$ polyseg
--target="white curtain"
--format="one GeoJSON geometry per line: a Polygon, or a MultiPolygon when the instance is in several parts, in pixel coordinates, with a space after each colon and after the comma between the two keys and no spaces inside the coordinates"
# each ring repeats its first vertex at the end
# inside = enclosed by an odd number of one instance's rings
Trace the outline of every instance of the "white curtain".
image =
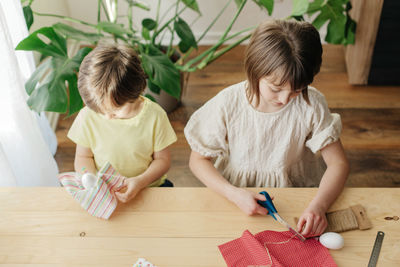
{"type": "Polygon", "coordinates": [[[24,88],[25,81],[29,78],[35,67],[32,52],[13,50],[19,42],[28,35],[20,0],[0,0],[0,116],[0,186],[59,186],[57,176],[59,170],[51,152],[55,152],[54,146],[56,142],[55,136],[43,114],[39,115],[29,109],[26,103],[27,95],[24,88]]]}

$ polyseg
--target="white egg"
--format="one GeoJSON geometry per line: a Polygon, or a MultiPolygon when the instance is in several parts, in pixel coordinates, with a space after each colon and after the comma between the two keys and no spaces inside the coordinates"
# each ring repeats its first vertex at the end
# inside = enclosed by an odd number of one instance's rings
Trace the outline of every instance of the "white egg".
{"type": "Polygon", "coordinates": [[[90,173],[86,173],[82,175],[82,185],[87,189],[89,189],[95,186],[97,182],[97,178],[98,179],[94,174],[90,173]]]}
{"type": "Polygon", "coordinates": [[[344,241],[343,237],[339,234],[334,232],[329,232],[322,234],[319,238],[319,242],[324,246],[329,249],[341,249],[344,245],[344,241]]]}

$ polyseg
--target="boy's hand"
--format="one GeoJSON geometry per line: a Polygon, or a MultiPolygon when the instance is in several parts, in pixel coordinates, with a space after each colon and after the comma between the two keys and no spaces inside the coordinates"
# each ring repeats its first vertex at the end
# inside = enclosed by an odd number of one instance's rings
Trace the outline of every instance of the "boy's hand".
{"type": "Polygon", "coordinates": [[[244,189],[240,188],[237,188],[232,198],[232,200],[242,211],[248,215],[252,215],[259,214],[264,215],[268,214],[268,210],[263,207],[257,203],[257,200],[265,201],[266,199],[264,195],[244,189]]]}
{"type": "Polygon", "coordinates": [[[134,177],[132,178],[127,178],[124,182],[123,187],[117,192],[115,194],[118,200],[124,203],[128,202],[136,196],[142,188],[141,183],[140,185],[140,180],[134,177]]]}
{"type": "Polygon", "coordinates": [[[297,231],[301,233],[302,235],[306,237],[319,236],[323,233],[326,228],[328,224],[325,213],[327,212],[322,208],[318,206],[310,204],[308,208],[304,211],[299,220],[297,226],[297,231]]]}

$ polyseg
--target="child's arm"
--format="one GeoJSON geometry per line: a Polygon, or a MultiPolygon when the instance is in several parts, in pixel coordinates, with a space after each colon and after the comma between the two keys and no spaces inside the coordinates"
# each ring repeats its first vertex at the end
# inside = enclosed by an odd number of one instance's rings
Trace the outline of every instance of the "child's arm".
{"type": "Polygon", "coordinates": [[[74,164],[75,171],[79,173],[83,173],[85,171],[84,170],[90,173],[96,174],[97,172],[94,160],[94,156],[90,148],[82,147],[84,146],[76,145],[76,150],[74,164]]]}
{"type": "Polygon", "coordinates": [[[330,206],[341,193],[349,173],[349,164],[344,152],[341,142],[340,140],[323,148],[321,151],[322,156],[327,166],[327,168],[321,180],[317,194],[303,213],[300,218],[297,226],[298,232],[303,228],[302,234],[306,236],[318,236],[323,233],[323,232],[327,226],[327,220],[325,214],[330,206]]]}
{"type": "Polygon", "coordinates": [[[170,166],[171,158],[169,149],[168,147],[160,151],[153,153],[153,160],[150,164],[146,171],[139,175],[135,177],[128,178],[125,182],[124,187],[126,187],[126,192],[116,192],[116,196],[120,201],[125,203],[134,198],[137,194],[141,190],[164,175],[168,170],[170,166]]]}
{"type": "Polygon", "coordinates": [[[257,199],[258,200],[266,201],[265,196],[262,195],[255,192],[249,191],[242,188],[238,188],[229,183],[218,171],[214,166],[209,157],[205,157],[198,153],[192,150],[189,162],[189,166],[194,175],[200,179],[205,185],[218,193],[237,205],[242,211],[249,215],[258,214],[266,215],[268,211],[257,203],[257,199]]]}

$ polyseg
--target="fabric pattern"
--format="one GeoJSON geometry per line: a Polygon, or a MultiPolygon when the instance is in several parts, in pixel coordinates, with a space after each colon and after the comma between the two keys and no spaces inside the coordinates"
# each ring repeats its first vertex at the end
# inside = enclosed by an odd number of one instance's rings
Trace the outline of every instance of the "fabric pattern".
{"type": "Polygon", "coordinates": [[[184,130],[185,136],[192,150],[197,152],[204,156],[214,158],[214,165],[227,180],[232,184],[239,187],[285,187],[289,186],[304,187],[318,186],[326,167],[318,151],[339,139],[341,131],[341,120],[339,115],[330,113],[324,95],[314,88],[308,87],[308,93],[311,104],[307,104],[301,95],[293,99],[281,109],[275,112],[267,113],[261,112],[253,108],[246,96],[246,80],[225,89],[207,102],[192,115],[184,130]]]}
{"type": "Polygon", "coordinates": [[[135,267],[156,267],[158,266],[154,265],[150,262],[143,258],[139,258],[137,262],[132,266],[135,267]]]}
{"type": "Polygon", "coordinates": [[[236,267],[259,266],[282,267],[290,266],[293,267],[299,266],[315,267],[320,266],[329,267],[333,267],[337,266],[333,259],[329,253],[328,249],[323,246],[315,239],[307,239],[304,243],[298,239],[288,231],[284,232],[268,231],[264,231],[259,233],[254,236],[246,229],[241,237],[226,243],[219,246],[219,249],[228,267],[229,266],[236,267]]]}
{"type": "Polygon", "coordinates": [[[104,219],[108,219],[116,208],[118,202],[114,192],[118,191],[122,187],[126,178],[117,173],[110,163],[106,163],[97,174],[98,179],[96,185],[91,188],[85,189],[82,184],[80,175],[74,172],[61,173],[59,176],[59,180],[69,194],[70,193],[75,200],[79,202],[82,208],[84,209],[90,214],[96,217],[104,219]]]}

